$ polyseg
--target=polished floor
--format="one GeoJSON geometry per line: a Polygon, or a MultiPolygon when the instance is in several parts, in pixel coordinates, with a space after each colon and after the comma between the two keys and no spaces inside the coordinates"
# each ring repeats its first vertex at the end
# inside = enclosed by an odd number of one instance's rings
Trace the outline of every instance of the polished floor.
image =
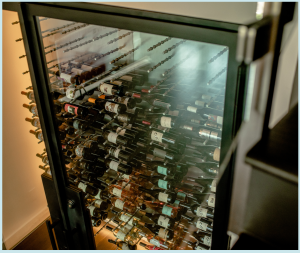
{"type": "MultiPolygon", "coordinates": [[[[52,248],[49,237],[45,221],[35,230],[27,237],[12,250],[52,250],[52,248]]],[[[115,240],[115,236],[112,233],[105,229],[103,229],[95,238],[96,248],[99,250],[116,250],[117,246],[108,242],[108,239],[112,239],[115,240]]],[[[94,228],[94,233],[95,233],[101,228],[104,223],[98,228],[94,228]]],[[[145,250],[144,248],[138,245],[138,250],[145,250]]]]}

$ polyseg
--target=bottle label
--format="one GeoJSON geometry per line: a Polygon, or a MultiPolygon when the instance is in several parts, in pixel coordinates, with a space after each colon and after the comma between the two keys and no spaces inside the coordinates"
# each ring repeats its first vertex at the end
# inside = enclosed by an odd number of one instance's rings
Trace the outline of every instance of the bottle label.
{"type": "Polygon", "coordinates": [[[113,195],[118,196],[116,197],[121,197],[122,193],[122,190],[117,188],[113,188],[113,195]]]}
{"type": "Polygon", "coordinates": [[[200,205],[197,209],[196,214],[197,216],[202,217],[207,217],[207,215],[208,209],[202,208],[200,205]]]}
{"type": "Polygon", "coordinates": [[[101,86],[99,87],[101,92],[111,95],[113,95],[112,93],[113,85],[110,85],[108,84],[103,83],[99,85],[101,86]]]}
{"type": "Polygon", "coordinates": [[[155,106],[164,108],[169,109],[170,105],[170,104],[160,101],[156,99],[154,100],[152,105],[155,106]]]}
{"type": "Polygon", "coordinates": [[[87,185],[83,184],[85,183],[80,182],[78,185],[78,188],[82,190],[84,192],[86,192],[87,185]]]}
{"type": "Polygon", "coordinates": [[[122,149],[116,149],[114,152],[114,157],[116,158],[120,158],[118,157],[121,150],[122,149]]]}
{"type": "Polygon", "coordinates": [[[211,100],[212,96],[208,95],[202,95],[202,99],[207,100],[211,100]]]}
{"type": "Polygon", "coordinates": [[[163,239],[166,240],[167,238],[168,233],[169,231],[167,229],[161,228],[159,230],[158,236],[163,239]]]}
{"type": "Polygon", "coordinates": [[[132,124],[128,124],[126,127],[127,129],[131,129],[132,128],[132,124]]]}
{"type": "Polygon", "coordinates": [[[205,223],[199,220],[198,219],[196,226],[198,228],[204,231],[206,231],[208,224],[205,223]]]}
{"type": "Polygon", "coordinates": [[[126,234],[122,231],[120,229],[116,235],[116,237],[122,241],[126,240],[125,239],[126,234]]]}
{"type": "Polygon", "coordinates": [[[223,123],[223,117],[217,116],[217,123],[222,125],[223,123]]]}
{"type": "Polygon", "coordinates": [[[32,114],[37,115],[38,115],[37,107],[35,106],[36,105],[32,106],[30,111],[31,111],[32,114]]]}
{"type": "Polygon", "coordinates": [[[99,199],[94,202],[94,206],[97,206],[95,207],[100,208],[100,206],[103,201],[104,200],[99,199]]]}
{"type": "Polygon", "coordinates": [[[130,190],[131,184],[127,184],[127,182],[122,182],[122,187],[124,187],[126,185],[126,187],[124,189],[128,191],[130,190]],[[127,185],[126,184],[127,184],[127,185]]]}
{"type": "Polygon", "coordinates": [[[66,89],[66,94],[67,98],[72,99],[74,98],[75,94],[75,92],[76,88],[74,87],[68,87],[67,91],[66,89]]]}
{"type": "Polygon", "coordinates": [[[117,141],[118,134],[111,132],[108,134],[108,141],[116,144],[116,139],[117,141]]]}
{"type": "Polygon", "coordinates": [[[210,132],[212,131],[205,129],[200,129],[199,132],[199,136],[203,138],[208,140],[210,136],[210,132]]]}
{"type": "Polygon", "coordinates": [[[130,98],[128,97],[127,99],[126,97],[123,101],[123,105],[124,103],[127,107],[127,104],[130,98]]]}
{"type": "Polygon", "coordinates": [[[168,181],[166,181],[159,179],[158,182],[158,187],[165,189],[169,189],[167,188],[168,184],[168,181]]]}
{"type": "Polygon", "coordinates": [[[193,123],[200,124],[200,120],[195,119],[191,119],[192,124],[193,123]]]}
{"type": "Polygon", "coordinates": [[[108,112],[118,113],[118,110],[119,104],[112,103],[110,102],[106,102],[105,105],[105,110],[110,111],[108,112]]]}
{"type": "Polygon", "coordinates": [[[90,211],[90,215],[93,216],[94,209],[97,207],[93,206],[89,206],[88,208],[90,211]]]}
{"type": "Polygon", "coordinates": [[[163,134],[159,132],[155,131],[152,131],[151,135],[151,139],[155,141],[162,142],[162,140],[163,134]]]}
{"type": "Polygon", "coordinates": [[[119,163],[114,161],[111,161],[109,165],[109,168],[113,170],[118,171],[118,169],[119,163]]]}
{"type": "Polygon", "coordinates": [[[161,118],[160,122],[161,126],[169,128],[171,128],[171,122],[172,118],[168,117],[161,117],[161,118]]]}
{"type": "Polygon", "coordinates": [[[82,157],[83,153],[84,146],[80,145],[78,145],[75,150],[75,154],[80,157],[82,157]]]}
{"type": "Polygon", "coordinates": [[[131,120],[130,116],[129,116],[126,114],[119,114],[117,118],[119,122],[126,123],[131,120]]]}
{"type": "Polygon", "coordinates": [[[120,218],[120,220],[125,221],[123,222],[127,222],[129,220],[128,224],[132,226],[134,226],[132,222],[133,222],[133,219],[130,218],[133,216],[127,216],[129,215],[122,214],[120,218]]]}
{"type": "Polygon", "coordinates": [[[88,71],[90,71],[94,68],[90,66],[88,66],[83,64],[82,66],[81,64],[81,69],[88,71]]]}
{"type": "Polygon", "coordinates": [[[100,195],[101,193],[101,191],[100,188],[96,196],[94,197],[97,199],[101,199],[100,195]]]}
{"type": "Polygon", "coordinates": [[[199,106],[204,107],[205,103],[205,102],[197,100],[196,102],[195,100],[195,105],[199,106]]]}
{"type": "Polygon", "coordinates": [[[213,207],[215,207],[215,194],[210,194],[208,200],[208,206],[213,207]]]}
{"type": "Polygon", "coordinates": [[[128,244],[124,243],[122,245],[122,250],[130,250],[130,247],[129,249],[128,244]]]}
{"type": "Polygon", "coordinates": [[[200,246],[197,246],[196,250],[208,250],[200,246]]]}
{"type": "Polygon", "coordinates": [[[60,74],[60,78],[64,80],[66,82],[71,83],[71,78],[72,76],[68,74],[62,73],[60,74]]]}
{"type": "Polygon", "coordinates": [[[132,81],[133,77],[131,76],[125,75],[121,77],[120,78],[120,79],[128,81],[132,81]]]}
{"type": "Polygon", "coordinates": [[[167,168],[166,168],[159,166],[157,168],[157,172],[164,175],[167,175],[167,168]]]}
{"type": "Polygon", "coordinates": [[[183,125],[182,128],[186,130],[192,131],[193,129],[193,127],[187,125],[183,125]]]}
{"type": "Polygon", "coordinates": [[[164,214],[168,216],[171,216],[172,214],[173,208],[172,207],[164,206],[162,209],[162,214],[164,214]]]}
{"type": "Polygon", "coordinates": [[[158,198],[159,200],[164,202],[167,203],[168,198],[168,194],[167,194],[160,192],[158,196],[158,198]]]}
{"type": "Polygon", "coordinates": [[[71,105],[67,104],[66,104],[64,109],[65,111],[70,113],[72,114],[79,115],[77,113],[78,107],[76,106],[71,105]]]}
{"type": "Polygon", "coordinates": [[[182,192],[178,192],[177,194],[177,198],[180,200],[185,200],[186,198],[186,194],[182,192]]]}
{"type": "Polygon", "coordinates": [[[129,175],[123,174],[122,177],[124,179],[128,179],[129,181],[129,175]]]}
{"type": "Polygon", "coordinates": [[[167,153],[168,152],[155,148],[154,147],[153,154],[153,155],[159,157],[159,158],[163,158],[164,159],[167,153]]]}
{"type": "Polygon", "coordinates": [[[170,219],[169,218],[162,215],[161,214],[158,220],[158,225],[162,226],[163,227],[168,228],[169,223],[170,219]]]}
{"type": "Polygon", "coordinates": [[[124,202],[118,199],[115,201],[115,207],[120,209],[123,210],[124,202]]]}
{"type": "Polygon", "coordinates": [[[34,100],[34,93],[33,92],[29,92],[28,95],[28,99],[30,100],[34,100]]]}
{"type": "Polygon", "coordinates": [[[172,205],[174,207],[178,207],[180,203],[180,200],[176,200],[172,205]]]}
{"type": "Polygon", "coordinates": [[[178,116],[179,115],[179,111],[177,110],[173,110],[175,111],[170,111],[169,110],[168,115],[174,116],[178,116]]]}
{"type": "Polygon", "coordinates": [[[71,71],[72,72],[78,75],[79,75],[85,70],[74,68],[72,68],[71,71]]]}
{"type": "Polygon", "coordinates": [[[126,129],[123,129],[120,127],[118,127],[116,131],[118,134],[119,135],[124,136],[126,131],[126,129]],[[120,131],[121,128],[123,130],[120,131]]]}
{"type": "Polygon", "coordinates": [[[187,112],[188,111],[195,113],[197,112],[197,108],[196,107],[188,106],[187,108],[187,112]]]}
{"type": "Polygon", "coordinates": [[[211,238],[209,236],[205,236],[203,242],[205,245],[210,246],[211,246],[211,238]]]}
{"type": "Polygon", "coordinates": [[[115,81],[117,80],[111,82],[111,83],[119,86],[123,84],[123,82],[121,81],[115,81]]]}
{"type": "Polygon", "coordinates": [[[154,245],[158,247],[160,247],[161,246],[159,241],[156,239],[152,239],[154,238],[150,239],[150,241],[149,242],[154,245]]]}
{"type": "Polygon", "coordinates": [[[216,192],[217,179],[214,179],[212,182],[211,186],[211,190],[212,192],[216,192]]]}

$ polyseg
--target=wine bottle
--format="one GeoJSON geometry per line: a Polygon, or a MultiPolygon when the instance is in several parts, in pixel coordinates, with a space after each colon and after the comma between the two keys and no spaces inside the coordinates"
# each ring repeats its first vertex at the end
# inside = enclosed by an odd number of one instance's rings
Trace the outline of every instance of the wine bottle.
{"type": "Polygon", "coordinates": [[[41,166],[40,164],[39,168],[45,171],[45,173],[46,173],[51,176],[52,176],[51,171],[49,166],[41,166]]]}
{"type": "Polygon", "coordinates": [[[128,233],[124,232],[119,228],[118,228],[114,230],[114,228],[109,226],[106,226],[105,228],[110,231],[113,231],[114,236],[122,241],[127,243],[131,245],[135,245],[139,238],[134,235],[134,233],[128,233]]]}
{"type": "Polygon", "coordinates": [[[160,99],[164,98],[158,94],[148,95],[142,93],[140,94],[135,93],[133,97],[140,98],[145,101],[149,104],[155,107],[167,109],[172,109],[174,106],[174,104],[167,103],[160,100],[160,99]]]}
{"type": "Polygon", "coordinates": [[[89,102],[97,105],[100,110],[104,109],[109,112],[118,113],[123,113],[127,110],[126,105],[122,104],[118,104],[106,101],[106,100],[101,99],[89,98],[88,101],[89,102]]]}
{"type": "Polygon", "coordinates": [[[103,92],[105,94],[112,95],[116,95],[122,97],[124,96],[127,89],[123,86],[114,85],[106,83],[101,83],[98,88],[100,92],[103,92]]]}
{"type": "MultiPolygon", "coordinates": [[[[98,208],[95,206],[91,205],[86,208],[89,210],[91,216],[93,217],[102,218],[103,214],[103,211],[99,208],[98,208]]],[[[107,218],[107,215],[106,216],[107,218]]]]}
{"type": "Polygon", "coordinates": [[[136,196],[133,191],[129,190],[130,191],[123,189],[122,191],[122,187],[121,187],[118,185],[110,185],[108,188],[109,193],[115,196],[123,199],[124,198],[128,199],[128,200],[133,202],[136,198],[136,196]]]}
{"type": "MultiPolygon", "coordinates": [[[[214,212],[209,209],[202,206],[198,204],[194,204],[192,205],[191,205],[190,209],[193,213],[199,217],[208,218],[209,218],[213,219],[214,217],[214,212]]],[[[184,206],[186,205],[182,204],[180,204],[184,206]]],[[[186,207],[188,207],[187,205],[186,207]]]]}
{"type": "Polygon", "coordinates": [[[23,107],[29,109],[29,110],[34,116],[38,116],[38,112],[36,104],[26,105],[28,104],[23,104],[23,107]]]}
{"type": "Polygon", "coordinates": [[[99,190],[94,187],[79,181],[77,185],[77,187],[83,191],[84,192],[91,195],[95,196],[97,195],[99,190]]]}
{"type": "Polygon", "coordinates": [[[128,162],[133,158],[133,154],[130,153],[121,149],[122,148],[109,147],[105,147],[105,151],[109,154],[114,157],[125,161],[128,162]]]}
{"type": "Polygon", "coordinates": [[[151,145],[147,150],[148,153],[152,154],[157,157],[164,159],[170,160],[175,162],[179,160],[181,156],[182,155],[179,155],[169,152],[166,151],[155,147],[151,145]]]}
{"type": "Polygon", "coordinates": [[[157,202],[153,203],[149,201],[144,201],[143,203],[148,207],[152,209],[161,214],[167,215],[168,216],[172,218],[176,218],[178,215],[178,208],[175,208],[169,205],[164,204],[166,203],[157,202]]]}
{"type": "Polygon", "coordinates": [[[220,149],[218,147],[210,146],[195,146],[187,144],[186,147],[187,148],[194,149],[198,151],[215,161],[219,162],[220,160],[220,149]]]}
{"type": "Polygon", "coordinates": [[[171,230],[166,229],[161,227],[162,226],[155,225],[151,225],[144,223],[144,227],[148,228],[151,232],[159,237],[164,240],[172,240],[174,236],[174,232],[171,230]]]}
{"type": "Polygon", "coordinates": [[[132,168],[129,166],[125,164],[118,162],[115,161],[109,158],[105,159],[105,164],[107,168],[114,170],[118,172],[125,173],[123,174],[130,175],[132,172],[132,168]]]}
{"type": "Polygon", "coordinates": [[[216,191],[217,179],[212,179],[198,178],[200,179],[195,179],[194,181],[204,187],[205,187],[205,191],[210,191],[215,193],[216,191]]]}
{"type": "Polygon", "coordinates": [[[34,92],[32,91],[27,92],[23,91],[21,91],[21,94],[26,96],[28,99],[33,101],[34,103],[35,101],[34,92]]]}
{"type": "Polygon", "coordinates": [[[199,218],[198,220],[194,222],[190,222],[190,223],[195,225],[198,229],[211,233],[212,233],[213,229],[212,224],[206,220],[202,218],[199,218]]]}
{"type": "Polygon", "coordinates": [[[170,192],[165,193],[160,190],[161,189],[156,189],[152,190],[143,188],[144,187],[139,187],[139,190],[143,192],[145,192],[157,199],[163,202],[173,204],[175,202],[176,198],[176,193],[170,192]]]}
{"type": "Polygon", "coordinates": [[[164,250],[164,249],[154,245],[148,245],[144,243],[140,242],[139,245],[147,249],[148,250],[164,250]]]}
{"type": "Polygon", "coordinates": [[[95,227],[99,227],[101,224],[101,218],[96,217],[92,217],[91,219],[92,223],[92,226],[95,227]]]}
{"type": "Polygon", "coordinates": [[[150,170],[155,171],[160,174],[168,176],[174,175],[177,170],[176,166],[174,165],[159,161],[146,161],[145,164],[147,165],[147,169],[150,170]]]}
{"type": "Polygon", "coordinates": [[[41,141],[44,141],[42,131],[40,130],[37,131],[31,130],[29,132],[34,135],[35,135],[35,137],[41,141]]]}
{"type": "Polygon", "coordinates": [[[151,176],[140,175],[140,177],[145,178],[155,186],[166,190],[174,190],[175,186],[175,181],[169,178],[165,178],[168,176],[159,175],[155,175],[150,177],[151,176]]]}
{"type": "Polygon", "coordinates": [[[109,242],[118,246],[120,249],[125,250],[136,250],[137,248],[137,246],[135,245],[131,245],[123,241],[117,241],[117,242],[111,239],[108,239],[108,243],[109,242]]]}
{"type": "Polygon", "coordinates": [[[44,164],[49,165],[49,160],[47,155],[42,155],[37,153],[36,156],[42,159],[42,161],[44,164]]]}
{"type": "Polygon", "coordinates": [[[204,244],[198,242],[194,242],[183,240],[183,242],[184,242],[190,246],[190,248],[191,246],[193,250],[209,250],[210,248],[210,247],[204,244]]]}
{"type": "Polygon", "coordinates": [[[32,126],[39,128],[41,128],[40,121],[38,117],[33,117],[35,118],[30,119],[32,118],[26,118],[24,119],[32,124],[32,126]]]}
{"type": "Polygon", "coordinates": [[[78,116],[82,116],[84,117],[88,115],[89,114],[89,110],[86,108],[80,107],[76,105],[66,103],[62,105],[62,107],[64,111],[78,116]]]}
{"type": "Polygon", "coordinates": [[[198,230],[197,232],[193,232],[193,237],[195,237],[199,242],[205,244],[203,245],[211,246],[211,236],[208,236],[210,235],[204,232],[202,232],[198,230]]]}
{"type": "Polygon", "coordinates": [[[132,142],[133,141],[129,139],[124,137],[124,136],[117,134],[117,133],[105,131],[102,135],[104,139],[112,143],[119,145],[124,145],[126,146],[131,144],[132,142]]]}
{"type": "Polygon", "coordinates": [[[159,143],[171,144],[176,145],[177,143],[176,139],[172,137],[168,136],[169,135],[165,133],[161,133],[160,131],[153,130],[150,130],[148,133],[148,138],[154,141],[161,142],[159,143]]]}

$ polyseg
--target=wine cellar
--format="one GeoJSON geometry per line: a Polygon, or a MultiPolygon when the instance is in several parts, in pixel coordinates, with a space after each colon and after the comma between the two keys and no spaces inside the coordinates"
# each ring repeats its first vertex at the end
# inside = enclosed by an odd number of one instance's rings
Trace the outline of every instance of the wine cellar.
{"type": "Polygon", "coordinates": [[[24,119],[33,126],[29,133],[34,135],[38,143],[45,143],[44,153],[35,154],[40,160],[43,184],[51,218],[47,223],[52,249],[191,250],[229,249],[231,237],[226,233],[234,168],[234,156],[224,162],[232,141],[240,125],[245,101],[240,98],[244,93],[247,66],[236,61],[238,25],[234,24],[166,14],[158,14],[92,4],[74,3],[59,4],[31,4],[22,11],[28,15],[20,17],[26,31],[25,53],[30,55],[30,71],[22,73],[32,75],[33,84],[20,92],[29,99],[24,105],[24,119]]]}

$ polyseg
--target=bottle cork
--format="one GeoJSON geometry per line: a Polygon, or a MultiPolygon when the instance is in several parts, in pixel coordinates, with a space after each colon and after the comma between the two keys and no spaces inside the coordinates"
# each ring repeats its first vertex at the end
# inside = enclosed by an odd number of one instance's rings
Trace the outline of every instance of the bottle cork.
{"type": "Polygon", "coordinates": [[[25,121],[31,122],[33,120],[30,118],[25,118],[25,121]]]}

